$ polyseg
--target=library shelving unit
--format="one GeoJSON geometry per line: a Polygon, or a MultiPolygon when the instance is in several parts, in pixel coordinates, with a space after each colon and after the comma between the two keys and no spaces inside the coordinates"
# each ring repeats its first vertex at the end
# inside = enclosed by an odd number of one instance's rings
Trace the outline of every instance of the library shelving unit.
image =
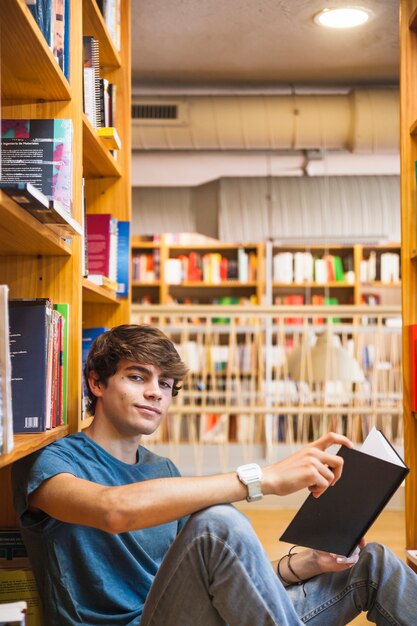
{"type": "Polygon", "coordinates": [[[271,253],[271,304],[321,305],[326,304],[353,304],[355,295],[355,283],[354,250],[352,246],[325,245],[308,246],[284,245],[273,245],[271,253]],[[294,270],[289,273],[285,266],[289,257],[294,270]],[[308,278],[303,278],[303,268],[305,272],[310,262],[309,274],[308,278]],[[350,276],[350,280],[346,277],[350,276]]]}
{"type": "Polygon", "coordinates": [[[402,233],[402,294],[403,340],[404,406],[405,463],[410,467],[410,473],[406,481],[406,548],[414,551],[417,547],[417,416],[412,410],[411,396],[413,382],[411,376],[411,358],[416,359],[415,346],[410,351],[410,327],[417,323],[417,229],[416,176],[415,163],[417,159],[417,83],[415,79],[417,72],[417,0],[401,0],[400,9],[400,31],[401,53],[400,76],[401,124],[400,128],[401,138],[401,211],[402,233]]]}
{"type": "Polygon", "coordinates": [[[382,305],[398,304],[401,300],[401,246],[395,243],[389,244],[388,243],[376,246],[368,245],[355,246],[356,267],[359,267],[358,278],[356,282],[355,303],[359,304],[363,303],[373,305],[384,304],[382,305]]]}
{"type": "Polygon", "coordinates": [[[261,304],[264,291],[264,257],[263,244],[259,243],[252,244],[218,243],[193,243],[142,242],[137,238],[132,238],[133,275],[135,271],[135,257],[138,261],[142,256],[143,268],[138,280],[132,280],[133,292],[133,301],[166,304],[171,302],[202,304],[237,303],[243,300],[257,304],[261,304]],[[152,270],[146,273],[146,258],[152,270]]]}
{"type": "MultiPolygon", "coordinates": [[[[89,212],[111,212],[121,220],[130,220],[130,0],[121,0],[121,51],[116,50],[95,0],[70,0],[70,25],[69,40],[70,62],[70,82],[65,78],[24,0],[3,0],[0,4],[1,114],[4,119],[70,118],[73,125],[72,184],[72,216],[80,225],[83,220],[83,177],[85,181],[85,196],[89,212]],[[100,42],[102,74],[118,85],[118,94],[116,126],[123,144],[116,161],[87,122],[82,110],[82,34],[94,35],[100,42]]],[[[69,303],[68,424],[38,434],[16,435],[14,449],[10,454],[0,456],[0,489],[2,496],[0,524],[3,528],[16,526],[10,484],[10,470],[13,462],[70,433],[77,432],[82,428],[81,403],[81,326],[109,326],[129,320],[130,298],[120,300],[82,278],[83,241],[79,234],[66,241],[0,192],[1,219],[0,224],[0,282],[9,286],[11,297],[49,297],[54,302],[69,303]]]]}
{"type": "Polygon", "coordinates": [[[256,304],[311,305],[335,304],[346,305],[350,304],[395,305],[400,304],[400,245],[396,243],[341,245],[273,245],[261,243],[240,245],[235,243],[185,244],[172,244],[165,242],[164,238],[149,242],[137,236],[132,238],[132,300],[139,304],[170,304],[174,300],[180,303],[192,303],[211,304],[215,298],[217,304],[223,297],[234,297],[256,296],[256,304]],[[182,276],[180,284],[171,284],[164,269],[169,259],[186,258],[189,264],[190,253],[198,254],[200,262],[204,255],[214,253],[236,261],[239,248],[251,253],[256,261],[256,277],[243,283],[235,280],[226,280],[216,284],[210,284],[202,280],[194,281],[182,276]],[[312,266],[312,278],[298,281],[293,276],[294,256],[298,253],[310,255],[312,266]],[[340,260],[344,276],[336,275],[329,277],[327,266],[324,277],[317,279],[314,269],[314,258],[332,264],[337,256],[340,260]],[[277,281],[274,266],[274,257],[282,254],[285,266],[285,255],[291,255],[290,275],[277,281]],[[398,279],[393,278],[395,272],[382,274],[383,257],[391,255],[397,263],[398,279]]]}

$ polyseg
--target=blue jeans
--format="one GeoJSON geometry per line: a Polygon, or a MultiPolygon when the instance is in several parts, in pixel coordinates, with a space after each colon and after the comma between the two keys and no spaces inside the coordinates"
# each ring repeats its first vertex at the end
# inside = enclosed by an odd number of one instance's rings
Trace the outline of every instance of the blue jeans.
{"type": "Polygon", "coordinates": [[[352,568],[343,572],[319,575],[305,584],[305,596],[301,586],[295,585],[285,589],[273,569],[247,518],[230,505],[219,505],[192,515],[165,556],[148,596],[140,626],[265,626],[341,626],[347,624],[363,611],[367,611],[369,620],[382,626],[417,626],[417,577],[414,572],[386,548],[377,544],[370,544],[362,550],[358,563],[352,568]]]}

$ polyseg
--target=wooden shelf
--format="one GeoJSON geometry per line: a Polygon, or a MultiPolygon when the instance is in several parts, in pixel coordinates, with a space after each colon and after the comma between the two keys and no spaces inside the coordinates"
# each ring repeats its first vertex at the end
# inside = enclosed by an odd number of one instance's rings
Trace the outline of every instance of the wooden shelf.
{"type": "Polygon", "coordinates": [[[160,242],[150,241],[144,241],[140,240],[140,238],[136,236],[132,236],[131,239],[131,247],[133,250],[138,249],[151,250],[160,248],[161,245],[160,242]]]}
{"type": "Polygon", "coordinates": [[[174,251],[202,251],[206,250],[212,252],[232,251],[236,251],[240,249],[249,250],[258,250],[259,244],[250,243],[244,244],[229,243],[217,242],[219,243],[183,244],[166,244],[166,248],[171,252],[174,251]]]}
{"type": "Polygon", "coordinates": [[[103,68],[119,68],[121,64],[120,54],[116,49],[115,45],[111,38],[106,26],[102,15],[95,0],[84,0],[83,5],[83,34],[92,36],[99,41],[100,66],[103,68]]]}
{"type": "Polygon", "coordinates": [[[1,80],[2,101],[3,105],[12,100],[17,100],[21,102],[70,100],[71,96],[71,90],[68,82],[55,59],[24,0],[1,0],[0,5],[0,24],[12,24],[13,28],[2,28],[0,42],[1,80]],[[32,71],[35,66],[37,71],[32,71]]]}
{"type": "Polygon", "coordinates": [[[231,280],[232,281],[224,281],[220,283],[207,283],[200,281],[196,282],[192,281],[186,281],[182,283],[178,284],[172,284],[166,283],[168,288],[198,288],[202,289],[209,288],[207,289],[220,288],[220,289],[227,288],[253,288],[257,287],[257,282],[253,281],[243,282],[231,280]]]}
{"type": "Polygon", "coordinates": [[[89,179],[109,177],[113,177],[117,178],[121,177],[121,170],[120,166],[98,136],[95,130],[83,112],[83,169],[85,178],[89,179]]]}
{"type": "Polygon", "coordinates": [[[108,303],[118,304],[119,300],[116,293],[104,287],[96,285],[84,277],[82,282],[83,292],[83,301],[91,303],[108,303]]]}
{"type": "Polygon", "coordinates": [[[135,288],[159,288],[161,285],[161,281],[146,282],[134,281],[132,283],[132,287],[135,288]]]}
{"type": "Polygon", "coordinates": [[[324,283],[319,283],[315,282],[309,283],[283,283],[273,281],[272,286],[284,289],[288,288],[293,289],[293,288],[304,289],[318,289],[337,288],[341,288],[345,289],[347,288],[354,289],[355,285],[347,282],[341,281],[331,281],[324,283]]]}
{"type": "Polygon", "coordinates": [[[90,417],[83,418],[81,421],[81,430],[83,430],[89,427],[93,421],[94,420],[94,416],[88,416],[90,417]]]}
{"type": "Polygon", "coordinates": [[[72,251],[72,246],[69,242],[46,225],[40,222],[19,205],[12,200],[7,194],[0,190],[0,208],[1,212],[0,229],[0,255],[71,255],[72,251]]]}
{"type": "Polygon", "coordinates": [[[400,288],[401,286],[401,282],[388,282],[378,281],[374,281],[371,283],[361,283],[361,287],[366,289],[379,288],[400,288]]]}
{"type": "Polygon", "coordinates": [[[10,464],[45,446],[52,442],[61,438],[69,433],[69,425],[63,425],[42,433],[28,434],[18,434],[14,436],[14,448],[11,453],[4,455],[0,455],[0,468],[10,464]]]}

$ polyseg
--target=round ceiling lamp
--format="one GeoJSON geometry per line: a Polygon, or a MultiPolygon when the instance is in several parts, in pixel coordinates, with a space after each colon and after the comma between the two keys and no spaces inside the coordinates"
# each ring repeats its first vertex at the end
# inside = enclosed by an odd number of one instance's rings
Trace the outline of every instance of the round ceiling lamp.
{"type": "Polygon", "coordinates": [[[363,24],[369,20],[371,16],[371,12],[367,9],[359,7],[338,7],[340,8],[328,9],[324,9],[314,16],[314,21],[318,24],[326,27],[339,29],[350,28],[363,24]]]}

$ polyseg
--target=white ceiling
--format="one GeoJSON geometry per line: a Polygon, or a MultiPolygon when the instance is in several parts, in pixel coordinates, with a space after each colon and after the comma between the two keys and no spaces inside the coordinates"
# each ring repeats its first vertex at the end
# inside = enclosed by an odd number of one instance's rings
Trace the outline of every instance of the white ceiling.
{"type": "Polygon", "coordinates": [[[322,28],[314,23],[313,17],[321,8],[348,4],[338,0],[244,0],[132,0],[132,83],[135,91],[170,89],[177,93],[187,88],[200,89],[272,88],[284,85],[397,84],[399,72],[399,0],[361,0],[357,4],[372,10],[375,15],[371,21],[360,27],[343,31],[322,28]]]}
{"type": "MultiPolygon", "coordinates": [[[[399,81],[399,0],[361,0],[355,3],[373,10],[373,19],[364,26],[344,31],[325,29],[313,23],[313,17],[321,8],[346,5],[340,0],[236,0],[132,0],[132,92],[139,96],[171,94],[281,93],[308,88],[316,91],[358,86],[397,86],[399,81]]],[[[169,185],[172,179],[179,185],[191,185],[221,176],[222,170],[218,161],[215,173],[202,169],[192,175],[192,169],[200,167],[199,160],[191,155],[187,164],[178,162],[179,155],[165,155],[164,167],[155,169],[155,163],[147,160],[156,157],[142,152],[133,155],[133,180],[135,185],[146,186],[169,185]],[[183,178],[178,175],[178,169],[184,172],[183,178]]],[[[369,173],[398,173],[399,159],[383,163],[377,154],[374,167],[368,159],[369,173]]],[[[351,172],[347,164],[346,174],[355,173],[356,164],[351,172]]]]}

